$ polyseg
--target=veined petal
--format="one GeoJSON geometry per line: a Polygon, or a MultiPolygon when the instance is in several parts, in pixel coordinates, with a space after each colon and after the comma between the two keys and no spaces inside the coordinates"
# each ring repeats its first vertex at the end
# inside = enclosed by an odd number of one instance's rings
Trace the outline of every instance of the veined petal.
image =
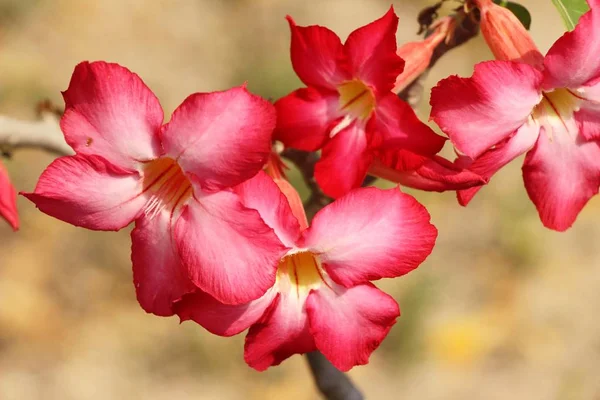
{"type": "Polygon", "coordinates": [[[61,157],[52,162],[41,175],[33,193],[22,194],[33,202],[42,212],[74,225],[96,230],[118,230],[126,226],[140,215],[148,199],[142,192],[142,182],[140,176],[137,172],[126,170],[115,166],[99,156],[78,154],[74,156],[61,157]]]}
{"type": "Polygon", "coordinates": [[[145,311],[161,316],[169,316],[174,314],[173,307],[174,302],[182,298],[184,294],[192,292],[196,289],[187,275],[187,271],[182,265],[178,256],[173,236],[172,227],[174,223],[170,210],[164,210],[152,216],[143,216],[137,219],[134,229],[131,234],[132,244],[131,257],[133,265],[133,276],[138,301],[145,311]]]}
{"type": "Polygon", "coordinates": [[[377,289],[374,285],[368,283],[349,288],[343,288],[334,284],[333,289],[326,287],[311,292],[306,302],[306,309],[308,316],[310,329],[317,347],[334,366],[343,371],[348,371],[354,366],[367,364],[371,354],[380,344],[387,335],[400,313],[398,305],[392,297],[377,289]]]}
{"type": "Polygon", "coordinates": [[[211,192],[234,186],[255,175],[263,166],[271,152],[271,137],[276,121],[275,109],[269,102],[248,92],[245,87],[237,87],[226,91],[209,93],[197,93],[190,96],[175,110],[170,122],[164,126],[161,135],[163,146],[167,155],[176,160],[185,172],[193,174],[204,191],[211,192]]]}
{"type": "Polygon", "coordinates": [[[580,100],[579,105],[579,109],[574,114],[575,119],[582,135],[586,140],[600,140],[600,78],[588,85],[574,90],[570,90],[571,93],[580,100]]]}
{"type": "Polygon", "coordinates": [[[257,211],[243,206],[238,196],[232,192],[222,191],[189,202],[175,226],[175,238],[183,264],[188,268],[190,278],[201,289],[225,304],[243,304],[260,297],[274,284],[277,266],[286,249],[269,226],[265,224],[257,211]]]}
{"type": "Polygon", "coordinates": [[[297,240],[300,234],[300,226],[298,221],[293,214],[287,199],[274,181],[267,175],[261,171],[254,177],[235,187],[234,189],[239,195],[244,206],[258,211],[261,217],[268,226],[272,228],[279,239],[284,245],[290,248],[294,247],[297,240]]]}
{"type": "Polygon", "coordinates": [[[600,64],[597,56],[600,52],[600,9],[596,4],[592,9],[582,16],[574,30],[567,32],[555,42],[548,52],[544,60],[544,89],[551,89],[563,87],[574,88],[584,86],[594,79],[600,78],[600,64]]]}
{"type": "Polygon", "coordinates": [[[16,191],[10,180],[8,173],[2,163],[0,163],[0,217],[4,218],[16,232],[19,226],[19,222],[16,201],[16,191]]]}
{"type": "Polygon", "coordinates": [[[535,146],[527,155],[523,167],[523,174],[526,188],[529,196],[536,206],[542,222],[546,227],[559,231],[565,231],[574,223],[579,213],[591,197],[597,194],[600,183],[600,146],[598,142],[585,142],[577,132],[563,130],[559,127],[543,126],[541,133],[535,146]]]}
{"type": "Polygon", "coordinates": [[[431,117],[449,137],[458,150],[472,158],[476,158],[493,146],[508,138],[526,122],[533,109],[541,99],[540,85],[543,76],[537,69],[526,64],[503,61],[490,61],[477,64],[472,78],[462,78],[452,76],[441,81],[432,90],[430,102],[432,106],[431,117]]]}
{"type": "Polygon", "coordinates": [[[78,154],[99,155],[115,165],[125,168],[135,168],[138,162],[156,158],[162,153],[158,134],[164,118],[162,109],[157,98],[138,76],[120,65],[102,62],[82,62],[76,66],[68,88],[63,94],[66,106],[65,112],[60,123],[67,142],[78,154]]]}
{"type": "Polygon", "coordinates": [[[391,6],[387,13],[377,20],[352,32],[349,36],[344,46],[345,51],[348,56],[352,71],[355,76],[375,89],[379,93],[384,94],[392,90],[397,76],[401,73],[404,67],[404,61],[396,53],[397,48],[396,41],[396,32],[399,20],[391,6]]]}
{"type": "Polygon", "coordinates": [[[338,119],[339,95],[335,92],[319,90],[312,88],[306,88],[297,90],[279,100],[274,104],[277,111],[277,126],[274,138],[281,141],[285,146],[307,151],[314,151],[320,149],[329,138],[329,133],[335,120],[338,119]]]}
{"type": "Polygon", "coordinates": [[[297,26],[291,17],[287,16],[291,32],[291,59],[294,70],[298,76],[306,85],[330,89],[334,89],[341,82],[351,78],[348,68],[343,46],[338,36],[327,28],[319,26],[297,26]]]}
{"type": "Polygon", "coordinates": [[[413,198],[397,189],[383,190],[372,187],[355,190],[322,209],[315,216],[311,226],[304,234],[303,246],[318,254],[325,270],[335,281],[347,287],[386,277],[396,277],[406,274],[421,264],[432,251],[438,231],[430,222],[430,216],[426,209],[413,198]]]}
{"type": "Polygon", "coordinates": [[[220,336],[233,336],[245,330],[262,318],[266,311],[276,298],[277,294],[276,290],[270,289],[261,297],[248,303],[239,305],[230,305],[221,303],[207,293],[200,291],[186,295],[174,305],[175,313],[180,316],[181,321],[192,320],[199,324],[210,332],[220,336]]]}
{"type": "Polygon", "coordinates": [[[246,363],[251,367],[260,371],[266,370],[268,367],[277,365],[294,354],[301,354],[316,350],[313,338],[308,329],[308,322],[306,314],[303,310],[304,306],[293,292],[284,291],[273,302],[270,309],[265,313],[262,319],[251,327],[246,338],[244,356],[246,363]]]}
{"type": "Polygon", "coordinates": [[[352,189],[360,186],[366,175],[370,163],[372,159],[372,155],[368,150],[368,141],[364,126],[354,121],[352,124],[336,134],[332,140],[323,148],[321,159],[315,164],[315,179],[326,195],[335,198],[340,197],[352,189]]]}
{"type": "Polygon", "coordinates": [[[382,137],[383,142],[381,148],[404,149],[418,154],[430,156],[438,153],[444,145],[446,138],[438,135],[429,127],[418,119],[413,109],[394,94],[390,93],[382,98],[378,103],[375,118],[377,131],[382,137]]]}
{"type": "MultiPolygon", "coordinates": [[[[530,120],[520,128],[513,137],[489,150],[473,161],[466,157],[458,159],[457,163],[488,180],[499,170],[513,160],[533,147],[539,135],[540,126],[530,120]]],[[[457,197],[460,204],[466,206],[482,187],[481,185],[463,190],[457,191],[457,197]]]]}

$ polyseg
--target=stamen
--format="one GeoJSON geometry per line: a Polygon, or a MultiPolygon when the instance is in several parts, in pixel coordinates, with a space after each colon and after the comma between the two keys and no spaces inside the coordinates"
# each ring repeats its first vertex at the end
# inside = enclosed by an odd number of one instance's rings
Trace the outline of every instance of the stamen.
{"type": "Polygon", "coordinates": [[[183,205],[192,194],[191,184],[175,160],[166,157],[149,162],[144,169],[144,183],[143,181],[144,192],[149,193],[150,197],[144,209],[145,215],[149,218],[153,218],[165,209],[169,209],[170,213],[175,212],[179,205],[183,205]]]}
{"type": "Polygon", "coordinates": [[[371,89],[363,82],[357,79],[345,82],[338,86],[338,90],[340,97],[340,110],[348,113],[351,117],[364,120],[369,118],[375,107],[375,98],[371,89]]]}

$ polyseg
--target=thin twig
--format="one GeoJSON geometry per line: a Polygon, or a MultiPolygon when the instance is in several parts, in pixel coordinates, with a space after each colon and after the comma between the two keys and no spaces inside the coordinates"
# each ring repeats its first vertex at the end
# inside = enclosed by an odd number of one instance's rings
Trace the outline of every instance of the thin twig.
{"type": "Polygon", "coordinates": [[[74,153],[71,147],[65,142],[64,137],[59,125],[57,116],[52,111],[42,111],[38,121],[24,121],[0,115],[0,147],[4,152],[9,154],[14,150],[21,148],[40,148],[57,155],[69,155],[74,153]]]}

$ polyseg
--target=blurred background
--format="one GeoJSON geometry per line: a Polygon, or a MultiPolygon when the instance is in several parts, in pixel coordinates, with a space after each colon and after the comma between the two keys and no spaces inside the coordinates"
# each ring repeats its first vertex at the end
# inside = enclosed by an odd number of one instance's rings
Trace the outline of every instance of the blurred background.
{"type": "MultiPolygon", "coordinates": [[[[562,234],[544,229],[523,187],[518,161],[501,171],[467,208],[458,207],[453,193],[413,193],[427,206],[440,233],[436,250],[419,269],[400,279],[378,283],[399,301],[403,314],[368,366],[353,368],[350,375],[369,399],[531,399],[600,400],[600,320],[596,315],[600,301],[600,196],[592,199],[573,228],[562,234]]],[[[303,357],[296,356],[262,374],[251,369],[243,362],[243,335],[227,339],[210,335],[194,323],[147,315],[137,304],[131,278],[129,228],[117,233],[92,232],[49,218],[20,197],[21,230],[14,235],[6,223],[0,223],[0,400],[42,399],[89,400],[106,399],[318,399],[303,357]]],[[[321,24],[331,28],[344,38],[354,29],[384,15],[390,0],[129,0],[0,0],[0,114],[33,120],[35,104],[46,97],[61,106],[60,90],[66,89],[75,64],[83,60],[106,60],[121,63],[140,75],[160,99],[167,115],[191,92],[223,90],[246,81],[252,91],[274,100],[301,85],[289,62],[289,32],[284,16],[290,13],[300,25],[321,24]]],[[[492,58],[480,37],[446,55],[428,76],[426,93],[439,79],[451,74],[470,75],[475,62],[492,58]]],[[[39,150],[21,150],[5,163],[18,190],[31,191],[40,173],[54,158],[39,150]]],[[[533,15],[532,34],[543,52],[562,34],[563,25],[550,0],[523,0],[533,15]]],[[[416,13],[433,2],[405,0],[393,2],[400,17],[399,42],[417,39],[416,13]]],[[[418,114],[426,121],[429,112],[426,95],[418,114]]]]}

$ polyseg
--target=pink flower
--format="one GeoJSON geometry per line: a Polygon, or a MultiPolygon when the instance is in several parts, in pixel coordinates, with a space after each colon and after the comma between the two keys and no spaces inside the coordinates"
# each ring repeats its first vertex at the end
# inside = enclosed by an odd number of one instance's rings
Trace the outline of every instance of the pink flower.
{"type": "Polygon", "coordinates": [[[376,288],[370,281],[384,278],[397,277],[409,272],[422,263],[432,250],[437,234],[435,227],[429,223],[429,213],[415,199],[395,189],[360,188],[350,192],[318,212],[309,228],[298,194],[286,180],[276,179],[277,184],[263,173],[237,187],[247,206],[257,209],[288,250],[280,261],[275,285],[261,298],[244,305],[233,306],[220,303],[208,294],[200,292],[184,296],[176,305],[176,311],[182,320],[194,320],[212,333],[230,337],[250,327],[245,344],[245,360],[253,369],[262,370],[279,363],[294,354],[320,350],[338,369],[347,370],[356,365],[367,364],[370,355],[386,336],[399,314],[399,308],[393,298],[376,288]]]}
{"type": "Polygon", "coordinates": [[[19,226],[19,222],[16,204],[16,193],[15,189],[11,183],[8,173],[2,163],[0,163],[0,217],[4,218],[16,232],[19,226]]]}
{"type": "Polygon", "coordinates": [[[396,32],[398,19],[391,7],[387,14],[375,21],[352,32],[344,45],[335,33],[321,26],[298,27],[288,16],[291,30],[291,58],[294,69],[299,77],[308,87],[293,92],[275,103],[278,114],[275,137],[287,146],[308,151],[314,151],[322,148],[322,156],[315,168],[316,180],[327,195],[338,198],[361,184],[374,157],[374,151],[384,142],[392,141],[400,148],[422,155],[435,155],[442,147],[446,138],[437,135],[417,118],[413,110],[392,92],[396,79],[403,69],[404,62],[396,53],[396,32]]]}
{"type": "Polygon", "coordinates": [[[270,152],[270,137],[275,124],[275,113],[272,105],[241,87],[221,92],[192,94],[175,110],[169,123],[163,126],[163,111],[156,97],[137,75],[116,64],[83,62],[76,67],[69,88],[64,94],[66,109],[60,124],[67,142],[75,150],[76,156],[58,158],[42,174],[34,193],[24,194],[43,212],[74,225],[97,230],[119,230],[135,220],[135,228],[131,234],[134,281],[139,302],[146,311],[161,315],[172,315],[172,302],[199,288],[226,303],[244,303],[262,296],[275,282],[278,261],[285,250],[270,227],[266,226],[257,211],[245,207],[231,188],[256,174],[262,167],[270,152]]]}
{"type": "MultiPolygon", "coordinates": [[[[484,177],[488,178],[505,165],[523,153],[527,153],[523,167],[523,176],[527,192],[535,205],[545,226],[560,231],[568,229],[589,199],[597,193],[600,183],[600,66],[596,56],[600,51],[600,1],[590,1],[591,11],[583,15],[574,31],[566,33],[556,41],[543,60],[542,66],[510,61],[494,61],[477,64],[472,78],[450,77],[442,81],[433,89],[431,98],[432,118],[449,137],[457,149],[465,155],[459,159],[459,164],[484,177]]],[[[459,202],[465,206],[480,188],[473,188],[459,192],[459,202]]],[[[529,59],[535,60],[530,48],[526,50],[529,59]]]]}

